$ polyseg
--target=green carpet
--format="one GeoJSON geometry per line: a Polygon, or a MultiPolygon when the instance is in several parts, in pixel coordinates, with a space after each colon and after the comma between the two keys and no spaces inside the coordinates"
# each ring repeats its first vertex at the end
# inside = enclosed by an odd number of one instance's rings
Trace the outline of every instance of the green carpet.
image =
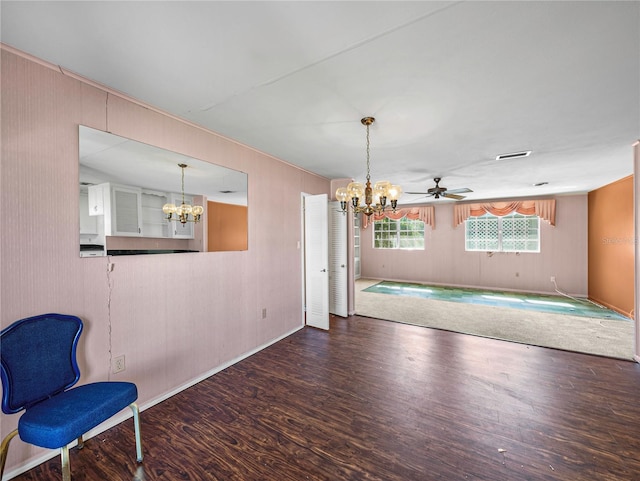
{"type": "Polygon", "coordinates": [[[417,297],[429,299],[513,308],[558,314],[564,314],[594,318],[625,320],[631,322],[631,320],[610,309],[595,304],[586,299],[573,298],[555,295],[546,295],[490,290],[429,285],[424,284],[383,281],[364,289],[367,292],[417,297]]]}
{"type": "MultiPolygon", "coordinates": [[[[561,314],[527,309],[461,302],[423,297],[372,292],[368,289],[381,281],[360,278],[356,281],[355,310],[357,315],[403,323],[526,344],[618,358],[629,360],[633,359],[634,322],[622,317],[618,318],[587,317],[574,314],[561,314]]],[[[461,338],[458,342],[463,346],[465,340],[461,338]]]]}

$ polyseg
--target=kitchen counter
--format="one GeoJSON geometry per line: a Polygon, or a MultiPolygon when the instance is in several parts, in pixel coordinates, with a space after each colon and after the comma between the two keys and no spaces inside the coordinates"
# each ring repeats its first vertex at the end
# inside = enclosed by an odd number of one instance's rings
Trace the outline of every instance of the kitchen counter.
{"type": "Polygon", "coordinates": [[[189,250],[167,249],[158,249],[156,250],[108,250],[106,254],[110,256],[133,255],[163,254],[186,253],[199,252],[197,251],[189,250]]]}

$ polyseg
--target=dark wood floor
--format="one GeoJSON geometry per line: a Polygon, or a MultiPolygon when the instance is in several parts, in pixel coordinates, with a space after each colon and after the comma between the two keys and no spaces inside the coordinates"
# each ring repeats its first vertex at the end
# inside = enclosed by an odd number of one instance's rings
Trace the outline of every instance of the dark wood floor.
{"type": "MultiPolygon", "coordinates": [[[[73,480],[270,480],[277,481],[326,480],[469,480],[506,481],[569,480],[573,481],[640,480],[640,365],[630,362],[542,348],[359,317],[332,319],[329,333],[308,328],[231,367],[141,414],[145,461],[137,468],[131,419],[87,442],[83,450],[71,450],[71,465],[73,480]]],[[[14,479],[19,480],[60,480],[58,457],[14,479]]]]}

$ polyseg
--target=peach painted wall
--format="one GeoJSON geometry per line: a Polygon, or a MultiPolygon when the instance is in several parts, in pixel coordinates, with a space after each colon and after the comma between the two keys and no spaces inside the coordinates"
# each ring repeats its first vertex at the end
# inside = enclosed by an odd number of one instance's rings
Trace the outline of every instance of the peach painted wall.
{"type": "Polygon", "coordinates": [[[634,293],[634,263],[635,259],[634,224],[634,190],[633,175],[620,180],[588,193],[588,233],[589,249],[588,290],[589,298],[628,317],[633,315],[635,298],[634,293]]]}
{"type": "MultiPolygon", "coordinates": [[[[83,382],[103,380],[127,380],[137,383],[142,409],[211,372],[302,327],[302,289],[300,193],[329,193],[329,181],[235,142],[132,101],[31,58],[2,47],[2,114],[1,215],[0,321],[2,329],[20,318],[47,312],[73,313],[86,321],[79,351],[83,382]],[[78,124],[109,132],[249,173],[249,245],[246,251],[80,259],[78,252],[78,124]],[[110,375],[111,357],[126,355],[126,371],[110,375]],[[267,308],[267,319],[261,319],[262,308],[267,308]]],[[[10,448],[6,474],[56,453],[30,447],[15,438],[10,448]]],[[[1,437],[16,428],[18,416],[1,415],[1,437]]]]}
{"type": "Polygon", "coordinates": [[[635,303],[634,307],[635,331],[635,358],[636,362],[640,362],[640,314],[638,314],[640,311],[640,208],[638,208],[640,201],[640,139],[633,144],[634,166],[634,204],[635,208],[634,217],[635,271],[635,303]]]}
{"type": "Polygon", "coordinates": [[[555,288],[550,281],[550,276],[555,276],[559,290],[569,294],[587,296],[587,195],[561,196],[556,198],[556,227],[550,226],[546,221],[541,221],[541,253],[496,253],[490,256],[486,253],[464,251],[464,226],[453,227],[453,202],[435,204],[436,230],[431,230],[428,226],[425,235],[425,249],[413,251],[372,249],[372,226],[361,231],[362,277],[367,278],[408,281],[463,286],[492,288],[534,292],[553,292],[555,288]]]}
{"type": "Polygon", "coordinates": [[[221,203],[209,201],[207,205],[208,245],[208,251],[229,251],[246,250],[248,246],[247,219],[248,211],[246,206],[221,203]]]}

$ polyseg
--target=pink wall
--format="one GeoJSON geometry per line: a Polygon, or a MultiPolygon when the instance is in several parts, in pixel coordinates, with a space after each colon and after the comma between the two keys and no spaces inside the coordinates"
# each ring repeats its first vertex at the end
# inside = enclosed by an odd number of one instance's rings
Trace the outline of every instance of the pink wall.
{"type": "MultiPolygon", "coordinates": [[[[329,193],[329,181],[227,139],[121,97],[4,48],[2,52],[2,138],[1,215],[0,320],[2,328],[23,317],[48,312],[61,312],[79,315],[86,323],[80,346],[82,382],[111,379],[133,381],[139,386],[139,402],[143,408],[211,371],[301,327],[301,253],[297,246],[300,239],[300,193],[329,193]],[[247,251],[80,259],[78,253],[78,124],[85,125],[249,173],[249,247],[247,251]],[[126,371],[110,375],[110,357],[126,355],[126,371]],[[261,319],[262,308],[267,308],[267,319],[261,319]]],[[[49,451],[34,449],[15,439],[10,447],[6,473],[53,454],[49,451]]],[[[18,416],[1,416],[1,437],[16,428],[18,416]]]]}
{"type": "Polygon", "coordinates": [[[587,195],[556,197],[556,226],[552,227],[546,221],[541,221],[541,254],[496,253],[491,256],[478,252],[465,252],[464,247],[464,225],[453,228],[453,203],[442,203],[435,206],[436,230],[427,229],[425,236],[426,249],[418,251],[372,249],[372,227],[361,230],[362,278],[400,280],[461,286],[482,287],[535,292],[551,292],[555,289],[549,278],[555,276],[560,290],[573,295],[587,296],[587,195]]]}

